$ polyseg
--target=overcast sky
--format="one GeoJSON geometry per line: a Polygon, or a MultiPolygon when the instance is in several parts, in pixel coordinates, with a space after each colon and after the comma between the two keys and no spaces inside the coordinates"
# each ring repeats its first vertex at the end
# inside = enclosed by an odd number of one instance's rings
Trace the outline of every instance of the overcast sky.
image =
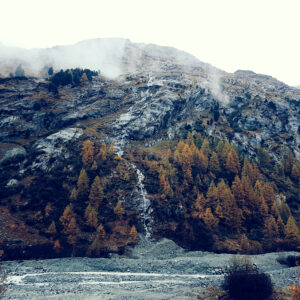
{"type": "Polygon", "coordinates": [[[60,44],[71,44],[85,39],[107,37],[119,37],[128,38],[134,42],[154,43],[161,45],[172,46],[190,53],[202,60],[229,72],[233,72],[238,69],[250,69],[256,72],[271,75],[291,85],[300,85],[300,0],[185,0],[181,1],[173,0],[104,0],[0,0],[0,40],[3,44],[29,48],[38,47],[49,47],[60,44]]]}

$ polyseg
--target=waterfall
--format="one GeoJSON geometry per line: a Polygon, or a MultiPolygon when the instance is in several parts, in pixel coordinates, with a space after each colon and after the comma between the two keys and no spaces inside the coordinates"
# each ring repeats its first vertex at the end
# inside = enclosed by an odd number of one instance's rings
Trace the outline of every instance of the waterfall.
{"type": "Polygon", "coordinates": [[[136,172],[138,180],[137,185],[139,191],[140,197],[140,207],[143,224],[144,229],[146,238],[150,238],[152,230],[152,225],[153,221],[151,215],[151,203],[147,195],[147,192],[144,186],[143,182],[145,177],[144,176],[140,169],[138,169],[135,165],[131,163],[131,165],[136,172]]]}

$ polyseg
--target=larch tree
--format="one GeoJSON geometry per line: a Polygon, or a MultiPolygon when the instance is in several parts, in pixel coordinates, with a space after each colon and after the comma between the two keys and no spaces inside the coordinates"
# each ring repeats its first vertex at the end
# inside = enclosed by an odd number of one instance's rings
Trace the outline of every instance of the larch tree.
{"type": "Polygon", "coordinates": [[[59,240],[55,240],[53,246],[53,250],[57,253],[59,253],[62,249],[61,245],[59,240]]]}
{"type": "Polygon", "coordinates": [[[59,218],[61,219],[59,219],[64,229],[66,229],[72,218],[76,216],[75,215],[73,211],[72,205],[70,203],[69,206],[68,204],[64,210],[63,215],[59,218]]]}
{"type": "Polygon", "coordinates": [[[238,206],[243,210],[245,206],[245,195],[242,182],[241,181],[238,175],[236,175],[234,181],[233,181],[231,189],[232,191],[238,206]]]}
{"type": "Polygon", "coordinates": [[[98,165],[96,161],[94,159],[94,161],[91,168],[93,170],[97,170],[98,169],[98,165]]]}
{"type": "Polygon", "coordinates": [[[73,188],[70,195],[70,201],[73,203],[77,201],[77,195],[78,197],[77,189],[75,188],[73,188]]]}
{"type": "Polygon", "coordinates": [[[88,196],[89,190],[89,179],[85,170],[83,169],[82,169],[79,176],[77,183],[77,196],[78,200],[85,201],[88,196]]]}
{"type": "Polygon", "coordinates": [[[222,213],[219,217],[223,223],[225,225],[233,229],[238,230],[240,229],[241,225],[241,210],[238,208],[233,195],[230,189],[222,179],[221,181],[217,187],[218,202],[219,202],[222,209],[222,213]]]}
{"type": "Polygon", "coordinates": [[[214,183],[215,182],[211,182],[211,183],[208,189],[206,197],[208,202],[208,206],[214,209],[215,209],[218,203],[218,192],[216,187],[214,183]]]}
{"type": "Polygon", "coordinates": [[[56,234],[57,230],[56,232],[56,228],[55,221],[52,221],[48,228],[46,232],[49,234],[54,235],[52,234],[56,234]]]}
{"type": "Polygon", "coordinates": [[[211,150],[210,149],[209,143],[207,139],[205,138],[202,143],[202,145],[200,149],[200,150],[204,155],[208,157],[208,154],[209,156],[211,150]]]}
{"type": "Polygon", "coordinates": [[[102,142],[104,143],[101,143],[99,151],[97,155],[97,158],[101,160],[102,161],[106,161],[107,157],[107,148],[106,143],[102,142]]]}
{"type": "Polygon", "coordinates": [[[115,216],[116,214],[118,217],[122,217],[123,213],[124,215],[124,210],[122,206],[122,202],[120,201],[119,200],[114,209],[115,216]]]}
{"type": "Polygon", "coordinates": [[[76,244],[77,239],[78,229],[75,217],[72,217],[69,224],[68,225],[65,230],[65,235],[66,233],[68,241],[73,247],[73,251],[76,244]]]}
{"type": "Polygon", "coordinates": [[[82,154],[82,161],[84,166],[87,167],[91,166],[94,160],[94,143],[92,141],[88,140],[87,140],[83,143],[82,154]]]}
{"type": "Polygon", "coordinates": [[[300,171],[298,166],[296,166],[298,165],[294,163],[292,167],[291,176],[294,181],[298,183],[300,182],[300,171]]]}
{"type": "Polygon", "coordinates": [[[100,240],[104,240],[106,237],[106,233],[104,228],[102,224],[100,224],[97,229],[97,234],[100,240]]]}
{"type": "Polygon", "coordinates": [[[233,149],[228,152],[226,160],[226,164],[225,165],[227,170],[232,173],[236,175],[239,173],[240,169],[240,164],[238,156],[235,150],[234,151],[233,149]]]}
{"type": "Polygon", "coordinates": [[[219,222],[218,218],[216,218],[213,214],[211,210],[211,208],[206,208],[205,212],[202,217],[202,219],[206,226],[211,230],[216,230],[216,226],[217,227],[219,222]]]}
{"type": "Polygon", "coordinates": [[[98,235],[96,235],[91,245],[88,250],[89,254],[92,254],[94,256],[100,256],[102,247],[102,244],[100,240],[98,235]]]}
{"type": "Polygon", "coordinates": [[[100,176],[96,176],[91,187],[89,197],[90,204],[91,204],[97,211],[103,199],[103,190],[101,185],[101,181],[99,177],[100,176]]]}
{"type": "Polygon", "coordinates": [[[275,198],[275,193],[273,188],[271,184],[269,183],[264,183],[263,188],[263,196],[266,202],[266,203],[271,210],[271,208],[276,201],[275,198]]]}
{"type": "Polygon", "coordinates": [[[89,212],[85,214],[86,216],[86,224],[91,227],[96,229],[98,225],[98,214],[94,207],[90,207],[92,208],[88,211],[89,212]]]}
{"type": "Polygon", "coordinates": [[[161,175],[160,178],[160,191],[161,197],[162,199],[171,198],[173,195],[173,191],[170,185],[168,178],[163,175],[161,175]]]}
{"type": "Polygon", "coordinates": [[[292,217],[294,216],[290,216],[285,227],[285,229],[286,239],[291,247],[294,248],[298,247],[300,243],[300,239],[299,228],[298,228],[294,218],[292,217]]]}
{"type": "Polygon", "coordinates": [[[87,76],[85,72],[84,72],[81,77],[80,79],[80,83],[83,84],[87,84],[89,81],[87,76]]]}
{"type": "Polygon", "coordinates": [[[192,217],[195,218],[201,218],[203,215],[205,211],[207,205],[207,201],[203,195],[204,194],[198,194],[198,195],[195,201],[192,206],[191,213],[192,217]]]}
{"type": "Polygon", "coordinates": [[[49,218],[53,211],[53,207],[52,207],[51,203],[47,203],[47,204],[45,208],[45,217],[48,218],[49,218]]]}
{"type": "Polygon", "coordinates": [[[213,152],[210,159],[209,163],[209,167],[210,171],[214,173],[215,174],[219,174],[219,173],[221,170],[219,160],[217,155],[216,152],[213,152]]]}
{"type": "Polygon", "coordinates": [[[250,249],[250,243],[248,237],[247,238],[246,234],[242,234],[240,244],[242,253],[248,253],[248,252],[250,249]]]}
{"type": "Polygon", "coordinates": [[[279,232],[277,224],[273,216],[271,216],[265,219],[265,221],[263,231],[263,244],[266,249],[271,250],[276,250],[277,240],[279,237],[279,232]]]}
{"type": "Polygon", "coordinates": [[[131,228],[129,235],[130,238],[133,243],[137,243],[139,241],[139,237],[135,226],[133,225],[131,228]]]}

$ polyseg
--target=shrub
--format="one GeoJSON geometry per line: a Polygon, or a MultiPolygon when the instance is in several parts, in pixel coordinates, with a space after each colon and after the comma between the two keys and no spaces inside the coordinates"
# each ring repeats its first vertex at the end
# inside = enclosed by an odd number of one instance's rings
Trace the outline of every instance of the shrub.
{"type": "Polygon", "coordinates": [[[281,264],[289,266],[287,267],[292,267],[299,266],[300,264],[300,255],[298,256],[292,255],[288,255],[290,256],[282,256],[277,258],[277,261],[281,264]]]}
{"type": "Polygon", "coordinates": [[[246,259],[238,259],[236,258],[225,272],[223,287],[228,293],[230,299],[237,300],[265,300],[269,299],[272,295],[273,291],[273,285],[269,275],[259,271],[255,265],[251,264],[250,260],[246,259]]]}

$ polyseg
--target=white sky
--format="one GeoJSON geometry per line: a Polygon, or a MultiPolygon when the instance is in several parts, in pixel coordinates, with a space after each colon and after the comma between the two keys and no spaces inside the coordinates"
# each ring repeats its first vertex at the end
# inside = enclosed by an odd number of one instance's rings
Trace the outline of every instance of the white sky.
{"type": "Polygon", "coordinates": [[[160,0],[79,0],[0,0],[0,42],[5,44],[29,48],[38,47],[49,47],[60,44],[71,44],[85,39],[107,37],[123,37],[135,42],[155,43],[161,45],[172,46],[190,53],[202,60],[229,72],[233,72],[238,69],[250,69],[256,72],[271,75],[291,85],[300,85],[300,0],[160,0]]]}

